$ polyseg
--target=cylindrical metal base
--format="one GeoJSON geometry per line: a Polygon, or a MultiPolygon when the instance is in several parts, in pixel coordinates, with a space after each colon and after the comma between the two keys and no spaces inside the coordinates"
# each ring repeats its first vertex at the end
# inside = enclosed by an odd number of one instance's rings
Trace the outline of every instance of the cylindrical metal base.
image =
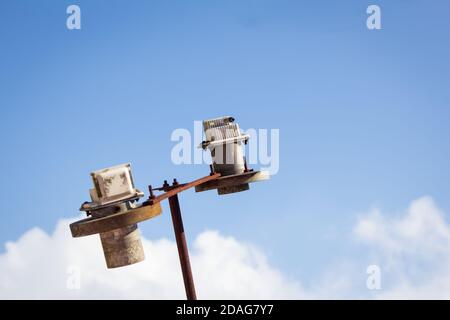
{"type": "MultiPolygon", "coordinates": [[[[213,164],[214,172],[220,173],[222,177],[234,175],[238,174],[242,174],[245,170],[245,160],[242,146],[240,142],[235,142],[233,143],[225,144],[217,146],[212,150],[213,164]]],[[[217,188],[218,195],[223,195],[240,192],[244,191],[249,190],[249,183],[244,183],[246,184],[241,184],[217,188]]]]}
{"type": "Polygon", "coordinates": [[[130,265],[144,260],[145,256],[137,224],[128,226],[103,233],[100,233],[100,236],[106,262],[108,268],[115,268],[130,265]]]}
{"type": "Polygon", "coordinates": [[[245,165],[244,162],[244,156],[242,146],[240,142],[235,142],[233,143],[223,144],[215,147],[211,152],[213,163],[214,171],[219,173],[223,176],[238,174],[244,172],[245,165]]]}

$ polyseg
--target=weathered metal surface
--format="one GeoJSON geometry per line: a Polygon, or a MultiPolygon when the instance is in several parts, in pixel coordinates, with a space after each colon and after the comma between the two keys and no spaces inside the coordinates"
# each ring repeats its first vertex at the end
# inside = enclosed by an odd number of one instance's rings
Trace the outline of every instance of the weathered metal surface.
{"type": "Polygon", "coordinates": [[[135,188],[132,176],[130,163],[127,163],[95,171],[91,173],[92,180],[95,188],[90,190],[91,200],[98,205],[110,204],[117,201],[130,199],[138,196],[142,193],[135,188]]]}
{"type": "Polygon", "coordinates": [[[211,154],[213,159],[213,163],[214,171],[221,174],[223,176],[233,175],[238,174],[244,172],[245,166],[245,160],[242,145],[236,142],[234,143],[230,143],[219,145],[211,149],[211,154]]]}
{"type": "Polygon", "coordinates": [[[219,195],[223,195],[240,192],[249,190],[250,188],[249,184],[248,183],[244,184],[236,185],[225,187],[216,188],[219,195]]]}
{"type": "Polygon", "coordinates": [[[140,262],[144,260],[145,256],[137,224],[133,224],[122,228],[102,233],[100,233],[100,237],[106,262],[108,268],[116,268],[125,266],[140,262]]]}
{"type": "MultiPolygon", "coordinates": [[[[249,182],[245,181],[248,177],[240,175],[249,172],[245,158],[242,143],[246,144],[250,137],[249,135],[241,133],[239,126],[233,117],[227,116],[203,121],[203,127],[207,141],[202,142],[201,146],[204,150],[209,149],[211,153],[212,163],[211,171],[221,174],[220,181],[211,182],[207,184],[206,190],[199,186],[195,188],[197,192],[213,189],[217,189],[219,195],[234,193],[249,190],[249,182]],[[233,178],[227,178],[228,176],[233,178]]],[[[257,179],[251,182],[262,180],[257,179]]]]}
{"type": "Polygon", "coordinates": [[[206,120],[203,121],[203,127],[205,134],[206,140],[201,143],[199,147],[206,148],[214,149],[214,147],[219,145],[238,142],[245,142],[251,137],[247,134],[242,134],[238,124],[234,123],[235,119],[229,116],[222,117],[206,120]]]}
{"type": "Polygon", "coordinates": [[[218,178],[204,183],[196,186],[195,189],[196,192],[201,192],[216,189],[221,189],[224,191],[220,191],[219,194],[225,194],[233,192],[242,191],[247,190],[245,185],[251,183],[270,179],[270,175],[265,171],[250,171],[239,174],[226,176],[222,176],[218,178]],[[232,187],[237,188],[233,191],[232,187]]]}
{"type": "Polygon", "coordinates": [[[172,186],[167,185],[160,188],[155,188],[151,190],[165,190],[165,193],[157,196],[151,197],[144,204],[155,204],[161,202],[161,201],[193,187],[195,187],[209,181],[217,179],[221,176],[218,172],[193,181],[188,183],[182,184],[176,184],[172,186]]]}
{"type": "MultiPolygon", "coordinates": [[[[118,200],[116,201],[111,201],[110,203],[104,204],[99,204],[96,202],[84,202],[81,206],[79,210],[82,211],[91,211],[98,210],[109,207],[114,205],[119,204],[124,202],[124,200],[118,200]]],[[[135,195],[125,200],[131,202],[135,201],[144,196],[144,193],[136,189],[137,191],[136,195],[135,195]]]]}
{"type": "Polygon", "coordinates": [[[141,222],[159,215],[162,211],[160,203],[154,203],[156,204],[142,206],[122,212],[115,213],[104,217],[91,217],[75,222],[70,225],[71,232],[73,237],[80,237],[94,234],[107,232],[141,222]]]}

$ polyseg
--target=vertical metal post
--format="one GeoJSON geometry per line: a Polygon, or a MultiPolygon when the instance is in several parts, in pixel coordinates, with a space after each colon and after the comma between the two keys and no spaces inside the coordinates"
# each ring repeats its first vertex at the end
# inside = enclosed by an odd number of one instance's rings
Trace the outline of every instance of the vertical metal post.
{"type": "Polygon", "coordinates": [[[189,256],[187,244],[182,220],[180,207],[177,194],[168,198],[170,207],[176,240],[179,256],[182,271],[186,294],[188,300],[197,300],[193,278],[192,273],[189,256]]]}

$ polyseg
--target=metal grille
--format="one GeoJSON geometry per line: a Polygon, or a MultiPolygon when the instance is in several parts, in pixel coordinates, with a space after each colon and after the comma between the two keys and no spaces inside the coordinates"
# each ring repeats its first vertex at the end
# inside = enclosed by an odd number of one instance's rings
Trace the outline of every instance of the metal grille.
{"type": "Polygon", "coordinates": [[[234,119],[230,117],[225,117],[221,118],[213,119],[203,121],[203,127],[208,141],[217,141],[222,140],[239,137],[241,136],[240,130],[237,124],[233,123],[234,119]]]}

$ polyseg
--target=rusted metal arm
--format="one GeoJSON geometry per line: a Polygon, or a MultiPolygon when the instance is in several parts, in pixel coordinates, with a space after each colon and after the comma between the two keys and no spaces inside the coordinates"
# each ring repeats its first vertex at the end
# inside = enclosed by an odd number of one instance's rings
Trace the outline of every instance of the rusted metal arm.
{"type": "Polygon", "coordinates": [[[152,195],[152,191],[150,193],[150,198],[142,204],[145,205],[153,205],[166,199],[176,195],[181,192],[197,186],[209,181],[214,180],[220,177],[220,173],[216,173],[209,175],[185,184],[179,184],[177,183],[170,187],[166,182],[161,188],[156,188],[152,190],[165,190],[164,193],[157,196],[152,195]]]}

